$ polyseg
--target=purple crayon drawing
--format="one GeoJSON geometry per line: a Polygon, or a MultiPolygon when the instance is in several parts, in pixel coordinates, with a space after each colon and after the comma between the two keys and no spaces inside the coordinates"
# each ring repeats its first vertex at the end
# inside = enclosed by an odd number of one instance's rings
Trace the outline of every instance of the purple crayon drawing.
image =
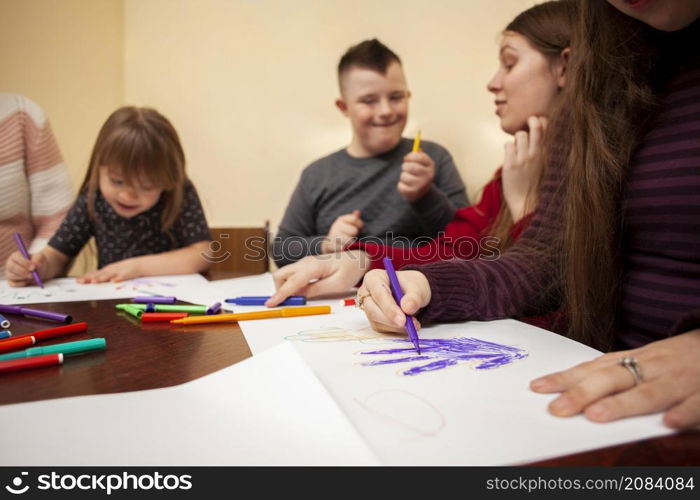
{"type": "Polygon", "coordinates": [[[373,366],[389,364],[428,361],[428,363],[417,365],[401,373],[407,376],[412,376],[431,371],[439,370],[462,363],[478,362],[476,369],[489,369],[503,366],[528,356],[527,351],[516,347],[495,343],[473,338],[464,337],[448,339],[420,339],[421,355],[414,354],[415,350],[410,341],[402,340],[393,340],[393,342],[411,345],[410,347],[360,352],[364,355],[384,355],[413,354],[409,356],[366,362],[362,366],[373,366]]]}

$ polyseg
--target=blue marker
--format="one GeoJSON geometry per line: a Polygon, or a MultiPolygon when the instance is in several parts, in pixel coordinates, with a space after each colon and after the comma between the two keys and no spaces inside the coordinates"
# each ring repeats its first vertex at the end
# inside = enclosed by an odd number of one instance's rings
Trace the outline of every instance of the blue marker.
{"type": "MultiPolygon", "coordinates": [[[[232,303],[237,305],[252,306],[264,305],[266,301],[270,299],[270,296],[244,296],[240,297],[224,299],[226,303],[232,303]]],[[[281,306],[299,306],[306,305],[306,297],[302,296],[290,296],[278,305],[281,306]]]]}
{"type": "Polygon", "coordinates": [[[7,330],[11,325],[10,321],[2,315],[0,315],[0,328],[7,330]]]}
{"type": "Polygon", "coordinates": [[[207,308],[206,313],[208,315],[212,315],[219,314],[221,311],[221,302],[217,302],[207,308]]]}
{"type": "Polygon", "coordinates": [[[1,330],[0,333],[0,339],[5,339],[11,337],[12,333],[8,330],[1,330]]]}

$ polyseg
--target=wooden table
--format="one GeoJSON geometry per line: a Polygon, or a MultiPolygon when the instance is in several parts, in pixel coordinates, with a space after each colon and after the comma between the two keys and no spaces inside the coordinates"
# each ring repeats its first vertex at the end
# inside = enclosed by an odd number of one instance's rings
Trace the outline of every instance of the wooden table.
{"type": "MultiPolygon", "coordinates": [[[[99,337],[107,338],[107,351],[66,358],[64,365],[2,375],[0,382],[0,404],[6,404],[72,396],[129,391],[165,387],[186,382],[221,369],[252,355],[239,326],[235,324],[199,325],[176,327],[165,324],[142,324],[134,318],[115,309],[115,304],[129,301],[123,300],[95,301],[36,305],[41,309],[70,314],[75,322],[85,321],[90,325],[87,333],[56,339],[52,343],[99,337]]],[[[535,465],[700,465],[700,433],[694,432],[630,443],[540,462],[535,465]]],[[[58,325],[54,323],[8,315],[15,335],[58,325]]]]}

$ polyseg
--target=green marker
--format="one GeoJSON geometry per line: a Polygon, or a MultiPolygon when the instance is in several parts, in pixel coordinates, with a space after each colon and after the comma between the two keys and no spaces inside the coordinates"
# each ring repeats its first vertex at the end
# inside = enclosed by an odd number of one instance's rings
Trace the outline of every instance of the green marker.
{"type": "Polygon", "coordinates": [[[141,319],[140,318],[144,311],[138,308],[129,305],[124,306],[126,307],[120,308],[122,311],[127,313],[139,319],[141,319]]]}
{"type": "MultiPolygon", "coordinates": [[[[205,314],[209,306],[201,305],[171,304],[154,304],[154,312],[184,312],[192,314],[205,314]]],[[[147,304],[141,304],[135,303],[133,304],[117,304],[115,307],[120,310],[128,312],[129,308],[139,310],[143,312],[147,309],[147,304]]]]}
{"type": "Polygon", "coordinates": [[[192,314],[206,314],[206,312],[208,307],[203,305],[187,305],[169,304],[171,305],[163,304],[155,304],[154,306],[156,312],[184,312],[192,314]]]}
{"type": "Polygon", "coordinates": [[[82,353],[91,351],[102,350],[106,349],[106,342],[105,338],[96,338],[91,339],[64,343],[46,346],[29,348],[22,351],[0,355],[0,361],[20,359],[36,356],[51,354],[56,354],[60,353],[64,355],[69,355],[82,353]]]}

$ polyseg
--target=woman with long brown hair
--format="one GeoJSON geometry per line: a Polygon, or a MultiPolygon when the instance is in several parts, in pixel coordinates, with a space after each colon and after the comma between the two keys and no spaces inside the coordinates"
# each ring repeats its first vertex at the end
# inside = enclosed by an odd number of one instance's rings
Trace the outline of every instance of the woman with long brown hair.
{"type": "Polygon", "coordinates": [[[572,44],[572,54],[565,96],[568,106],[550,127],[556,134],[547,154],[549,168],[531,227],[511,250],[497,261],[435,263],[399,273],[405,295],[399,309],[388,292],[387,274],[376,270],[366,276],[360,291],[369,320],[379,330],[400,331],[405,315],[418,312],[421,320],[497,319],[539,313],[565,306],[570,337],[606,351],[622,349],[561,373],[546,376],[532,382],[533,391],[563,393],[550,404],[550,411],[559,417],[583,413],[592,420],[602,421],[665,410],[664,423],[676,429],[700,424],[700,246],[700,66],[696,48],[700,45],[700,2],[689,0],[666,2],[658,0],[583,0],[572,44]]]}

